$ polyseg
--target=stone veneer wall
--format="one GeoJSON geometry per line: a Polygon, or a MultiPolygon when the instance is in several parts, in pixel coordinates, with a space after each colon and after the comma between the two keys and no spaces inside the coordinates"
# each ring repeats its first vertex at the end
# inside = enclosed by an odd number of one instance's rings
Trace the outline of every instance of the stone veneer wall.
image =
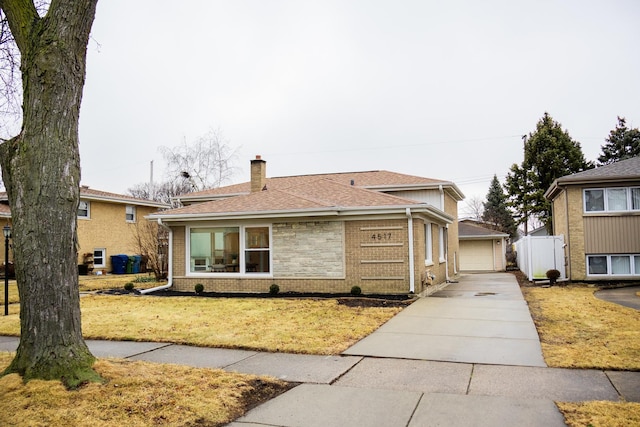
{"type": "Polygon", "coordinates": [[[297,222],[274,223],[272,227],[273,245],[272,244],[273,274],[275,278],[344,278],[345,274],[344,249],[344,222],[334,221],[297,222]]]}

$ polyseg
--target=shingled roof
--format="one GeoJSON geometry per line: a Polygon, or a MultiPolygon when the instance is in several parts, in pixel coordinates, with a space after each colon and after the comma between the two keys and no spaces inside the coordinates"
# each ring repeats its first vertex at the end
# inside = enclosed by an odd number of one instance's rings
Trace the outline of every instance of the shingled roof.
{"type": "Polygon", "coordinates": [[[545,193],[545,197],[551,199],[556,195],[558,188],[563,185],[578,184],[601,183],[614,183],[618,182],[622,183],[630,181],[636,181],[640,180],[640,155],[632,158],[615,162],[611,164],[565,176],[556,179],[545,193]]]}
{"type": "Polygon", "coordinates": [[[369,210],[385,210],[392,209],[403,210],[407,208],[422,209],[440,217],[447,222],[451,222],[453,218],[427,204],[379,192],[340,183],[328,178],[316,176],[315,178],[296,182],[291,180],[288,187],[282,181],[274,188],[270,188],[269,183],[266,190],[194,204],[154,214],[150,218],[177,219],[212,217],[233,217],[265,214],[310,215],[333,215],[341,213],[369,210]]]}
{"type": "MultiPolygon", "coordinates": [[[[434,188],[440,185],[451,189],[460,201],[464,196],[453,182],[403,174],[382,170],[375,171],[351,172],[306,175],[266,178],[265,183],[268,190],[277,190],[316,181],[321,178],[346,185],[367,189],[378,190],[396,190],[418,188],[434,188]]],[[[207,200],[216,198],[248,194],[251,189],[250,181],[233,185],[184,194],[176,198],[185,203],[207,200]]]]}
{"type": "Polygon", "coordinates": [[[460,221],[458,224],[458,232],[460,240],[469,240],[485,238],[494,238],[509,237],[509,234],[499,231],[483,227],[477,224],[470,223],[469,221],[460,221]]]}

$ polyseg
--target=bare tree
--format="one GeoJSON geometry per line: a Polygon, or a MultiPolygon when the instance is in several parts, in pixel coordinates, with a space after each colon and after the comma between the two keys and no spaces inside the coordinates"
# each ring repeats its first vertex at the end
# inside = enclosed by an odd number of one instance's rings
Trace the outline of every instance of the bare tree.
{"type": "Polygon", "coordinates": [[[99,381],[100,377],[92,368],[94,359],[82,338],[79,296],[77,258],[77,213],[79,198],[80,166],[78,139],[79,112],[85,79],[87,46],[98,0],[54,0],[44,15],[39,14],[35,4],[29,0],[0,0],[0,9],[8,24],[20,54],[20,68],[22,84],[22,126],[19,134],[0,145],[0,161],[12,214],[14,259],[20,302],[20,341],[15,357],[4,373],[19,373],[25,381],[33,378],[62,380],[68,387],[75,387],[87,381],[99,381]]]}
{"type": "Polygon", "coordinates": [[[163,183],[150,185],[149,183],[143,183],[135,185],[127,190],[130,195],[137,198],[157,201],[177,207],[174,201],[174,197],[192,191],[192,184],[187,180],[177,180],[172,182],[168,181],[163,183]]]}
{"type": "Polygon", "coordinates": [[[211,130],[205,135],[199,138],[192,144],[185,143],[174,148],[160,147],[167,165],[166,173],[168,182],[174,183],[181,182],[186,182],[191,186],[190,191],[198,191],[218,187],[230,179],[234,171],[232,164],[235,158],[236,152],[229,144],[222,139],[219,132],[211,130]]]}
{"type": "Polygon", "coordinates": [[[474,196],[466,201],[465,206],[465,213],[470,216],[472,220],[478,221],[482,221],[482,218],[484,210],[484,199],[477,196],[474,196]]]}
{"type": "Polygon", "coordinates": [[[151,221],[141,221],[136,223],[133,236],[134,242],[138,252],[144,257],[147,267],[151,269],[154,273],[156,280],[163,280],[167,278],[168,268],[168,233],[166,229],[151,221]]]}

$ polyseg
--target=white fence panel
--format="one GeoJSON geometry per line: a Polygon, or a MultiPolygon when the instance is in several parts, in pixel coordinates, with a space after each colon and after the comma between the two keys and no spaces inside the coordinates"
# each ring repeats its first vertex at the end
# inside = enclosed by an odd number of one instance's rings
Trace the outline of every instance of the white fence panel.
{"type": "Polygon", "coordinates": [[[564,255],[564,237],[561,235],[557,236],[526,236],[516,242],[517,260],[519,269],[525,273],[530,281],[535,280],[547,280],[546,271],[553,269],[559,270],[561,274],[560,279],[566,279],[566,275],[564,255]]]}

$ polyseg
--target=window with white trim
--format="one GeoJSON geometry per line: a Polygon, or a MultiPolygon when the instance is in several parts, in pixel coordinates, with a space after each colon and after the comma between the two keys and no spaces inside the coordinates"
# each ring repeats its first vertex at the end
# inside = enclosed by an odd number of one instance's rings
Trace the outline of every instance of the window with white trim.
{"type": "Polygon", "coordinates": [[[132,205],[126,205],[125,210],[125,220],[128,222],[135,222],[136,220],[136,207],[132,205]]]}
{"type": "Polygon", "coordinates": [[[621,187],[619,188],[604,188],[584,189],[583,194],[585,212],[616,212],[635,211],[640,210],[640,187],[621,187]]]}
{"type": "Polygon", "coordinates": [[[445,241],[444,243],[445,236],[444,227],[439,227],[439,261],[441,262],[445,262],[445,241]]]}
{"type": "Polygon", "coordinates": [[[106,249],[104,248],[95,248],[93,251],[93,261],[94,267],[106,267],[106,249]]]}
{"type": "Polygon", "coordinates": [[[198,227],[190,228],[189,234],[188,257],[190,261],[189,268],[189,273],[224,273],[239,274],[270,273],[271,257],[271,226],[252,225],[250,226],[220,227],[198,227]]]}
{"type": "Polygon", "coordinates": [[[88,201],[80,200],[78,207],[77,217],[80,218],[89,219],[90,217],[90,202],[88,201]]]}
{"type": "Polygon", "coordinates": [[[613,254],[609,255],[587,255],[587,272],[588,276],[640,276],[640,254],[613,254]]]}
{"type": "Polygon", "coordinates": [[[424,227],[425,229],[425,264],[428,265],[433,263],[433,255],[432,232],[432,228],[431,223],[426,223],[424,227]]]}

